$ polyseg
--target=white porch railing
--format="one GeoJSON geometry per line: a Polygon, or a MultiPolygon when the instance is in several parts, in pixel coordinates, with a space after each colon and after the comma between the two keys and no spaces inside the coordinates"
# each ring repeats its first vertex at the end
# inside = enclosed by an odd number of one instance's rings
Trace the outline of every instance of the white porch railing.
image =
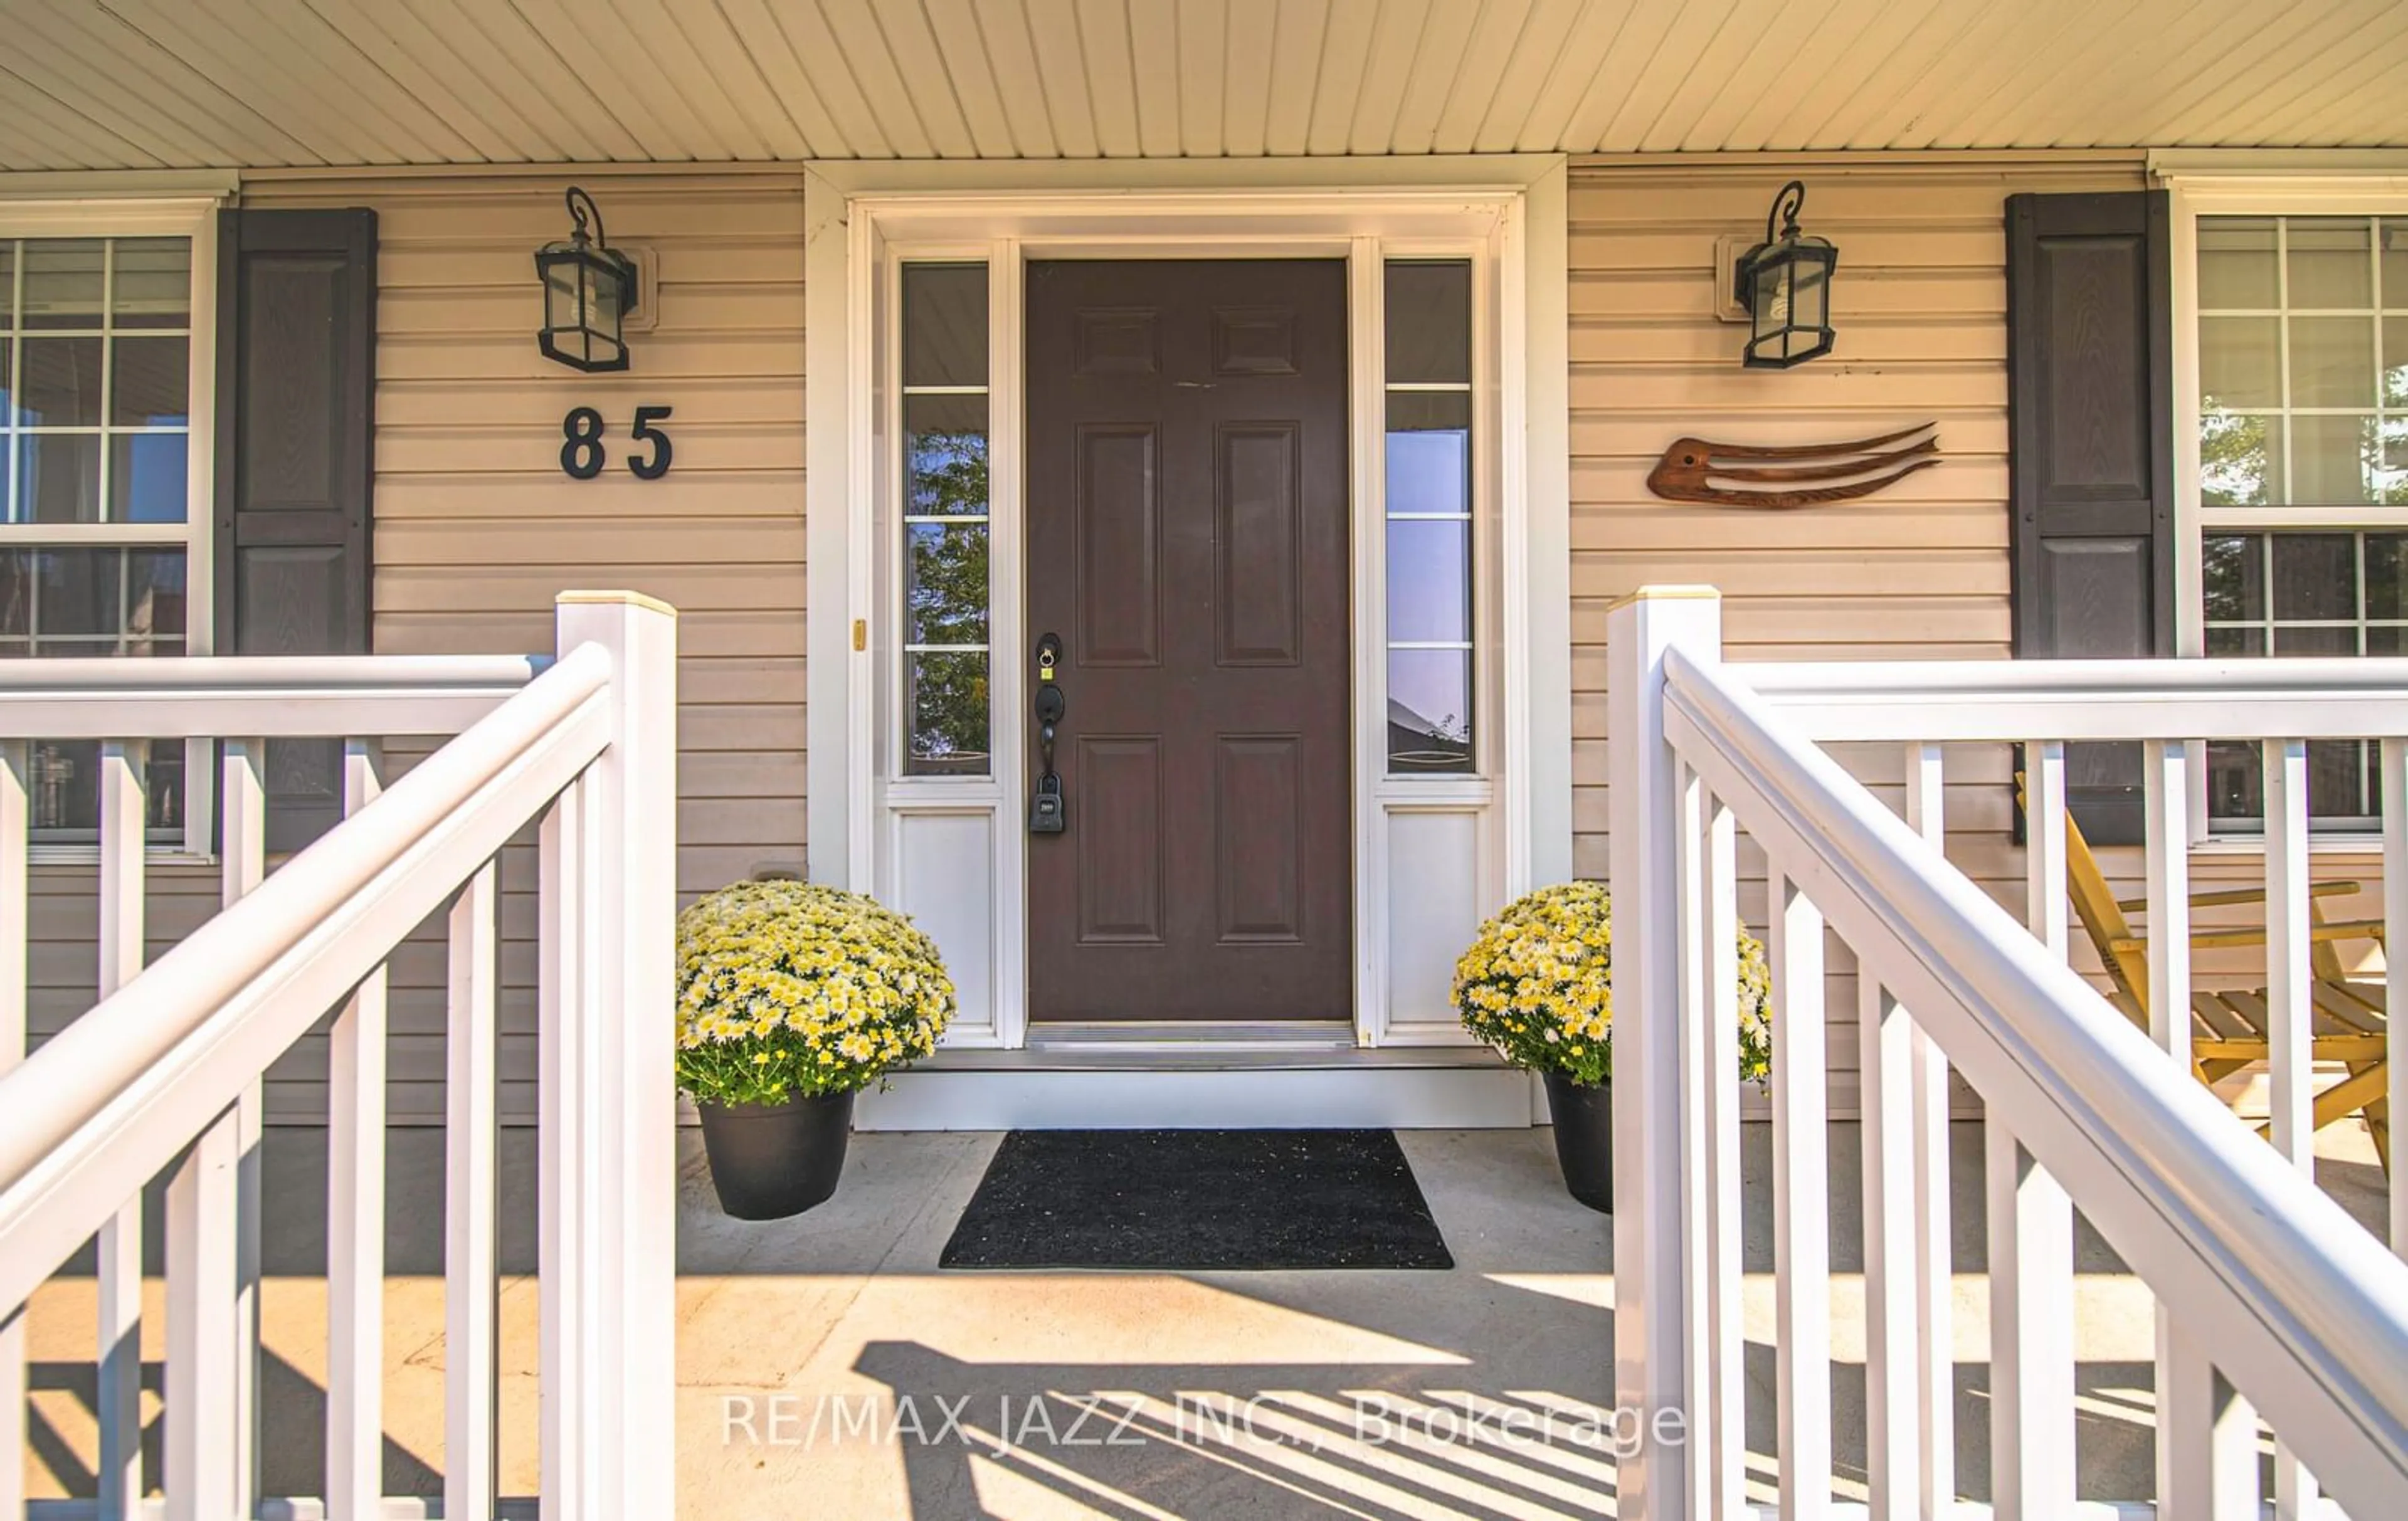
{"type": "MultiPolygon", "coordinates": [[[[1653,1444],[1618,1471],[1618,1514],[1652,1518],[1744,1515],[1736,1036],[1737,831],[1766,852],[1773,997],[1772,1109],[1780,1514],[1816,1517],[1832,1509],[1824,952],[1827,928],[1855,953],[1860,986],[1870,1514],[1933,1518],[1956,1514],[1947,1116],[1951,1066],[1985,1103],[1993,1515],[2053,1519],[2075,1513],[2072,1207],[2078,1207],[2157,1298],[2157,1515],[2257,1521],[2260,1413],[2275,1429],[2278,1514],[2306,1514],[2320,1482],[2357,1521],[2408,1514],[2408,1268],[2305,1179],[2311,1144],[2309,934],[2304,736],[2381,739],[2387,944],[2408,946],[2408,669],[2400,662],[2084,662],[1726,667],[1712,590],[1662,587],[1617,607],[1610,617],[1611,860],[1615,907],[1616,1397],[1627,1411],[1684,1413],[1686,1440],[1653,1444]],[[2273,1146],[2259,1140],[2188,1073],[2188,959],[2186,742],[2211,736],[2265,743],[2273,1146]],[[2145,741],[2153,1042],[2067,966],[2064,740],[2145,741]],[[2029,930],[1947,862],[1942,848],[1942,741],[2026,741],[2030,806],[2029,930]],[[1886,740],[1906,746],[1906,818],[1890,812],[1814,741],[1886,740]]],[[[2396,1174],[2392,1230],[2408,1230],[2396,1174]]],[[[2391,1098],[2408,1103],[2395,1059],[2391,1098]]]]}
{"type": "Polygon", "coordinates": [[[99,1235],[99,1516],[145,1514],[140,1413],[141,1187],[168,1167],[164,1513],[178,1521],[220,1521],[254,1514],[260,1083],[269,1065],[337,1004],[329,1065],[327,1516],[360,1521],[381,1515],[385,961],[414,927],[449,904],[444,1516],[482,1519],[495,1513],[496,1082],[495,856],[526,824],[540,820],[540,1472],[545,1516],[655,1521],[674,1514],[672,917],[674,908],[675,620],[669,609],[624,593],[566,593],[559,601],[556,661],[377,658],[80,661],[15,667],[0,688],[0,1518],[25,1515],[26,1303],[83,1241],[99,1235]],[[101,739],[100,1003],[25,1060],[26,742],[30,738],[101,739]],[[229,739],[222,777],[224,911],[143,969],[144,809],[127,737],[229,739]],[[265,872],[262,740],[280,738],[457,734],[380,795],[369,744],[348,745],[346,822],[269,875],[265,872]]]}

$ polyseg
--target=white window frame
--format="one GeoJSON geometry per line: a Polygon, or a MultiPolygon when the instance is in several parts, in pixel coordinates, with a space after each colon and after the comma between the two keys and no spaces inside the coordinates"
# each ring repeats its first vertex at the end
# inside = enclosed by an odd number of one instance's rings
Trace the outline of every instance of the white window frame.
{"type": "MultiPolygon", "coordinates": [[[[2203,657],[2205,639],[2203,538],[2209,531],[2408,528],[2408,508],[2345,510],[2329,516],[2303,517],[2292,507],[2205,508],[2200,499],[2198,222],[2203,216],[2355,217],[2408,215],[2408,175],[2386,173],[2263,173],[2159,171],[2155,181],[2170,192],[2175,486],[2175,628],[2178,657],[2203,657]]],[[[2210,834],[2205,782],[2205,745],[2190,745],[2190,831],[2193,847],[2208,853],[2261,854],[2264,837],[2244,832],[2210,834]]],[[[2359,854],[2380,852],[2379,836],[2363,832],[2312,831],[2311,849],[2315,854],[2359,854]]]]}
{"type": "MultiPolygon", "coordinates": [[[[191,248],[186,520],[181,524],[0,524],[0,550],[22,545],[182,545],[187,552],[185,653],[188,657],[213,653],[214,615],[213,509],[215,422],[217,260],[216,217],[222,202],[215,195],[140,198],[0,199],[0,239],[156,237],[185,237],[191,248]]],[[[214,850],[215,747],[208,739],[186,741],[186,808],[181,845],[151,845],[153,859],[208,861],[214,850]]],[[[34,864],[84,864],[98,860],[97,846],[36,842],[28,853],[34,864]]]]}

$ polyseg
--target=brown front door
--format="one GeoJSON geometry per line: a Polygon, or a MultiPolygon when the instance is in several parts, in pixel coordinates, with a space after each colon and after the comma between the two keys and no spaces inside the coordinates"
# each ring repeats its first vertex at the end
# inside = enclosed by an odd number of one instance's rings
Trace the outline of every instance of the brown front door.
{"type": "MultiPolygon", "coordinates": [[[[1054,753],[1068,820],[1064,832],[1029,837],[1030,1012],[1038,1020],[1343,1019],[1351,1016],[1346,270],[1340,261],[1067,261],[1031,265],[1027,291],[1027,630],[1059,637],[1064,710],[1054,753]]],[[[1040,768],[1034,719],[1024,720],[1033,775],[1040,768]]]]}

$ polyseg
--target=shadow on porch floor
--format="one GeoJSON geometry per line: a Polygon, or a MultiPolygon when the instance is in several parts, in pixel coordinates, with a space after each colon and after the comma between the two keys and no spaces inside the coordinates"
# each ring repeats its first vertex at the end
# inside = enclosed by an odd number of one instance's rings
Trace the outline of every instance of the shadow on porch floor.
{"type": "MultiPolygon", "coordinates": [[[[1612,1421],[1611,1225],[1561,1192],[1546,1130],[1402,1133],[1402,1141],[1459,1265],[1450,1272],[939,1273],[935,1259],[997,1141],[991,1133],[857,1135],[838,1198],[796,1221],[746,1226],[715,1212],[695,1132],[681,1131],[679,1449],[682,1513],[753,1521],[799,1514],[924,1521],[1295,1517],[1581,1517],[1606,1514],[1615,1444],[1635,1435],[1612,1421]]],[[[322,1131],[283,1127],[268,1135],[264,1493],[318,1493],[324,1353],[322,1211],[324,1143],[322,1131]]],[[[394,1496],[439,1493],[441,1462],[440,1133],[394,1133],[388,1255],[386,1486],[394,1496]]],[[[2083,1496],[2124,1499],[2151,1489],[2151,1300],[2086,1227],[2078,1239],[2077,1319],[2083,1496]]],[[[78,1263],[33,1305],[35,1495],[90,1494],[94,1442],[89,1263],[78,1263]]],[[[536,1487],[532,1132],[511,1131],[504,1153],[503,1440],[505,1492],[536,1487]]],[[[1985,1323],[1979,1127],[1959,1124],[1955,1139],[1959,1492],[1987,1495],[1985,1323]]],[[[1837,1492],[1860,1499],[1863,1456],[1861,1225],[1852,1186],[1834,1190],[1837,1492]]],[[[1773,1437],[1770,1127],[1747,1126],[1751,1471],[1770,1480],[1773,1437]]],[[[2361,1127],[2349,1123],[2320,1137],[2320,1180],[2372,1227],[2382,1226],[2382,1179],[2361,1127]]],[[[1856,1177],[1856,1127],[1832,1126],[1834,1178],[1856,1177]]],[[[155,1417],[162,1299],[153,1282],[145,1328],[155,1417]]]]}

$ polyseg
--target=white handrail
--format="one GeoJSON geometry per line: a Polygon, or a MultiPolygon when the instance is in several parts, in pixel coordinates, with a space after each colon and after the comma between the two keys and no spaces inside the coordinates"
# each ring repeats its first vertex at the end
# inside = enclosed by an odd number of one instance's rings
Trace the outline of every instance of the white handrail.
{"type": "Polygon", "coordinates": [[[2109,740],[2222,739],[2258,739],[2331,735],[2360,737],[2408,735],[2408,658],[2180,659],[2176,660],[2055,660],[1728,664],[1788,725],[1813,739],[1835,740],[2109,740]]]}
{"type": "Polygon", "coordinates": [[[372,804],[165,954],[122,990],[74,1022],[0,1082],[0,1304],[21,1301],[64,1256],[303,1032],[595,758],[608,739],[609,654],[593,645],[575,651],[483,722],[437,752],[372,804]]]}
{"type": "Polygon", "coordinates": [[[350,734],[446,736],[462,732],[526,684],[552,662],[549,656],[233,656],[164,660],[76,658],[12,663],[0,691],[0,736],[59,740],[123,739],[311,738],[350,734]],[[127,736],[128,703],[141,702],[140,734],[127,736]]]}

